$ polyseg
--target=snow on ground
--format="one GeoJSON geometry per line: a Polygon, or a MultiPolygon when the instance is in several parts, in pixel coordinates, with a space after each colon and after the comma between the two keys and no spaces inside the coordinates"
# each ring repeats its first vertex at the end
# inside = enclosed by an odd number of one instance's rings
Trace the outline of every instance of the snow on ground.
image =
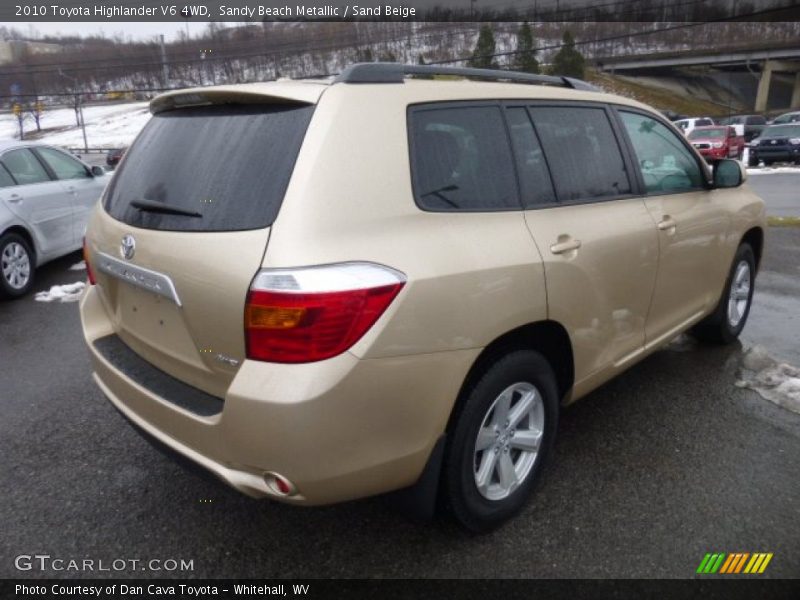
{"type": "Polygon", "coordinates": [[[35,300],[41,302],[52,302],[56,301],[63,302],[73,302],[78,301],[85,287],[85,282],[81,281],[70,284],[52,286],[49,290],[36,293],[35,300]]]}
{"type": "Polygon", "coordinates": [[[72,271],[81,270],[86,270],[86,265],[85,261],[81,261],[79,262],[74,264],[68,269],[72,271]]]}
{"type": "Polygon", "coordinates": [[[796,413],[800,413],[800,369],[784,363],[780,363],[770,356],[762,346],[754,346],[745,352],[736,386],[751,389],[755,391],[764,398],[780,406],[796,413]]]}
{"type": "Polygon", "coordinates": [[[747,170],[748,175],[764,175],[786,173],[800,174],[800,166],[781,166],[779,167],[771,167],[749,168],[747,170]]]}
{"type": "MultiPolygon", "coordinates": [[[[87,143],[90,148],[96,147],[111,148],[128,146],[150,118],[147,102],[89,106],[84,106],[84,119],[86,126],[87,143]]],[[[76,126],[75,112],[71,107],[46,109],[41,118],[41,128],[48,131],[35,139],[45,143],[72,148],[84,147],[82,129],[76,126]]],[[[18,135],[18,125],[16,117],[8,112],[0,115],[0,140],[16,139],[18,135]]],[[[31,118],[27,118],[24,125],[26,133],[35,133],[35,126],[31,118]]]]}

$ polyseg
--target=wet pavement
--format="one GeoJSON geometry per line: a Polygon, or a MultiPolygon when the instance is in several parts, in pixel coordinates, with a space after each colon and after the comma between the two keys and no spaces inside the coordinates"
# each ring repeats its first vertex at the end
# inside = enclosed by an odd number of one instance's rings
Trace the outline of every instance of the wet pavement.
{"type": "MultiPolygon", "coordinates": [[[[750,320],[739,344],[712,348],[685,341],[670,345],[563,412],[553,456],[534,498],[521,515],[495,533],[475,538],[463,534],[447,523],[415,524],[377,498],[331,507],[305,509],[252,500],[186,471],[154,451],[129,428],[91,381],[88,357],[82,345],[77,304],[37,303],[30,297],[0,304],[0,457],[0,479],[4,489],[0,512],[0,577],[42,576],[38,571],[15,571],[14,556],[40,553],[59,558],[193,560],[193,570],[186,572],[127,571],[84,575],[236,577],[692,577],[706,552],[771,552],[775,555],[763,577],[799,577],[800,569],[800,417],[734,385],[744,349],[758,343],[782,359],[800,366],[800,229],[771,229],[750,320]]],[[[76,253],[41,269],[36,290],[84,278],[67,268],[81,258],[76,253]]]]}
{"type": "Polygon", "coordinates": [[[800,217],[800,191],[798,191],[798,181],[800,181],[800,167],[781,167],[783,171],[791,169],[795,172],[773,172],[773,169],[763,168],[752,170],[748,178],[748,185],[766,201],[768,214],[772,216],[791,217],[800,217]]]}

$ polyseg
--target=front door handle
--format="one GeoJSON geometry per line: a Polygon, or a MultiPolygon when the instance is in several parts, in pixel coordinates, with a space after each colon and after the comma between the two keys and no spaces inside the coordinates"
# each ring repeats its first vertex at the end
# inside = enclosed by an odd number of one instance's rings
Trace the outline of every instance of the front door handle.
{"type": "Polygon", "coordinates": [[[556,254],[562,254],[579,249],[581,246],[581,241],[574,239],[567,239],[569,240],[562,241],[550,246],[551,253],[556,254]]]}
{"type": "Polygon", "coordinates": [[[675,230],[677,226],[677,222],[671,217],[665,215],[659,223],[658,221],[657,227],[659,230],[664,231],[675,230]]]}
{"type": "Polygon", "coordinates": [[[22,201],[22,197],[16,194],[13,194],[9,196],[8,202],[16,204],[20,203],[22,201]]]}

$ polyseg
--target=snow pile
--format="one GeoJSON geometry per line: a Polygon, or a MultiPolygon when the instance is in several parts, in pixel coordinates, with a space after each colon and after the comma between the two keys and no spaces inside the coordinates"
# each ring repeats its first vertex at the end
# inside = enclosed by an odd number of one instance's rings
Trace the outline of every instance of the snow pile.
{"type": "Polygon", "coordinates": [[[770,356],[762,346],[754,346],[744,353],[739,374],[739,380],[734,384],[738,387],[752,389],[764,398],[780,406],[796,413],[800,413],[800,369],[784,363],[780,363],[770,356]]]}
{"type": "Polygon", "coordinates": [[[85,261],[81,261],[79,262],[74,264],[68,269],[72,271],[81,270],[86,270],[86,265],[85,261]]]}
{"type": "Polygon", "coordinates": [[[86,283],[81,281],[70,284],[52,286],[49,290],[36,293],[35,300],[41,302],[52,302],[57,301],[62,302],[73,302],[78,301],[85,287],[86,283]]]}

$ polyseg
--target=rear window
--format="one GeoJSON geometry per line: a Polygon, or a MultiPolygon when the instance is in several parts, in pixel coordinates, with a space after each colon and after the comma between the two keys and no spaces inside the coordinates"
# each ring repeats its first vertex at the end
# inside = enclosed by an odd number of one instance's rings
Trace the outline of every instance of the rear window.
{"type": "Polygon", "coordinates": [[[631,186],[620,149],[605,110],[601,108],[567,107],[531,107],[531,113],[535,128],[545,152],[552,175],[559,202],[570,202],[606,199],[631,194],[631,186]]]}
{"type": "Polygon", "coordinates": [[[713,121],[711,119],[703,118],[697,120],[695,125],[698,127],[701,126],[709,126],[714,125],[713,121]]]}
{"type": "Polygon", "coordinates": [[[765,125],[766,121],[765,117],[761,116],[751,116],[746,118],[746,124],[753,125],[765,125]]]}
{"type": "Polygon", "coordinates": [[[189,107],[155,114],[132,145],[109,187],[104,206],[111,216],[132,226],[150,229],[185,231],[231,231],[263,228],[272,225],[277,215],[314,107],[306,105],[221,105],[206,107],[189,107]],[[202,216],[187,216],[138,209],[130,204],[135,201],[160,204],[202,216]]]}
{"type": "Polygon", "coordinates": [[[415,196],[418,206],[427,211],[490,211],[520,209],[511,151],[502,115],[498,106],[465,106],[442,108],[416,108],[411,111],[411,159],[415,196]]]}

